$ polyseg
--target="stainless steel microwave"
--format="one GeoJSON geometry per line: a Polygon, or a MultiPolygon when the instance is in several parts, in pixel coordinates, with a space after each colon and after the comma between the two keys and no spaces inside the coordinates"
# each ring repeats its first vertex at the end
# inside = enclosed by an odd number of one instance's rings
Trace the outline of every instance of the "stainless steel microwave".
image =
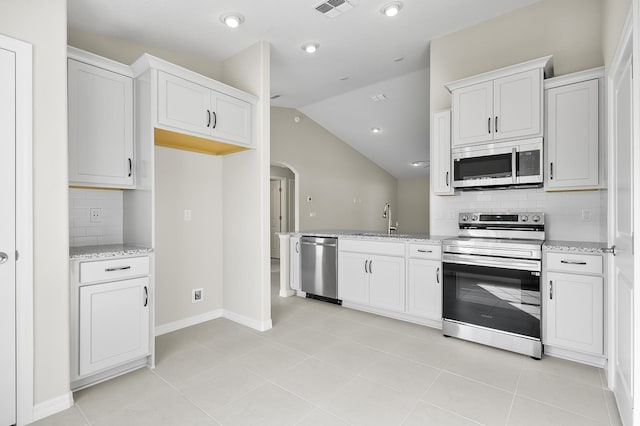
{"type": "Polygon", "coordinates": [[[543,186],[543,138],[538,138],[462,147],[452,149],[453,169],[453,188],[468,189],[530,187],[543,186]]]}

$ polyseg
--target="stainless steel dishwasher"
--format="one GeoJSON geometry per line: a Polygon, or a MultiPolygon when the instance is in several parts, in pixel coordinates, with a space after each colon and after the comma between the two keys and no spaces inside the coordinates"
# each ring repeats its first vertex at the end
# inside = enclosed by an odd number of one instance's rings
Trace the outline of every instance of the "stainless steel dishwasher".
{"type": "Polygon", "coordinates": [[[301,241],[301,290],[307,293],[307,297],[338,303],[337,278],[338,248],[338,238],[310,236],[302,236],[301,241]]]}

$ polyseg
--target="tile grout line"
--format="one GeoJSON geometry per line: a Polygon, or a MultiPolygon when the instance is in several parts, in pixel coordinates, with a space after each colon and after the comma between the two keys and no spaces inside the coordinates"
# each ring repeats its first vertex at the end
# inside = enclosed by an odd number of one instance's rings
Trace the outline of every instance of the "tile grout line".
{"type": "Polygon", "coordinates": [[[80,405],[76,402],[75,404],[77,408],[81,415],[87,423],[88,426],[91,426],[92,424],[92,423],[82,409],[80,405]]]}
{"type": "Polygon", "coordinates": [[[589,420],[593,422],[600,423],[601,421],[592,417],[589,417],[572,410],[545,402],[528,396],[522,395],[517,395],[518,397],[539,403],[540,404],[560,410],[577,416],[581,418],[589,420]]]}
{"type": "Polygon", "coordinates": [[[518,391],[520,383],[524,369],[524,368],[525,367],[521,368],[518,374],[518,378],[515,389],[513,393],[511,404],[509,410],[505,424],[506,425],[508,425],[511,419],[511,415],[515,404],[515,400],[518,394],[518,391]]]}

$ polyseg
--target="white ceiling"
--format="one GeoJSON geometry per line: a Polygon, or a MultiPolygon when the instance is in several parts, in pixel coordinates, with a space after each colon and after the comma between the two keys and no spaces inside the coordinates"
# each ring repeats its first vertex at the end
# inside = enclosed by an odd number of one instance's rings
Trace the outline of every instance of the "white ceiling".
{"type": "Polygon", "coordinates": [[[170,1],[146,0],[68,0],[68,24],[70,28],[114,38],[193,54],[216,61],[222,61],[262,39],[271,43],[271,92],[282,96],[272,101],[273,106],[297,108],[398,178],[427,174],[428,170],[411,168],[407,162],[428,159],[428,83],[419,77],[427,75],[429,41],[434,38],[531,4],[539,0],[403,0],[403,8],[396,17],[389,18],[380,13],[381,7],[392,0],[349,0],[354,8],[332,19],[314,10],[323,0],[192,0],[170,1]],[[218,18],[226,12],[240,12],[246,20],[238,29],[228,29],[218,18]],[[321,46],[313,56],[301,50],[302,43],[315,41],[321,46]],[[382,91],[389,99],[375,104],[368,97],[382,91]],[[384,130],[378,135],[367,134],[374,125],[384,130]]]}

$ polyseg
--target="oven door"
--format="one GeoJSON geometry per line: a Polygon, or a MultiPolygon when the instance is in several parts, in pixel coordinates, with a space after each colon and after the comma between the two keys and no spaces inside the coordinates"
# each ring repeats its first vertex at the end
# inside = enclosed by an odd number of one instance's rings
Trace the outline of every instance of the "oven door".
{"type": "Polygon", "coordinates": [[[443,255],[443,318],[454,321],[539,339],[541,327],[540,261],[536,260],[511,259],[482,256],[448,254],[443,255]]]}

